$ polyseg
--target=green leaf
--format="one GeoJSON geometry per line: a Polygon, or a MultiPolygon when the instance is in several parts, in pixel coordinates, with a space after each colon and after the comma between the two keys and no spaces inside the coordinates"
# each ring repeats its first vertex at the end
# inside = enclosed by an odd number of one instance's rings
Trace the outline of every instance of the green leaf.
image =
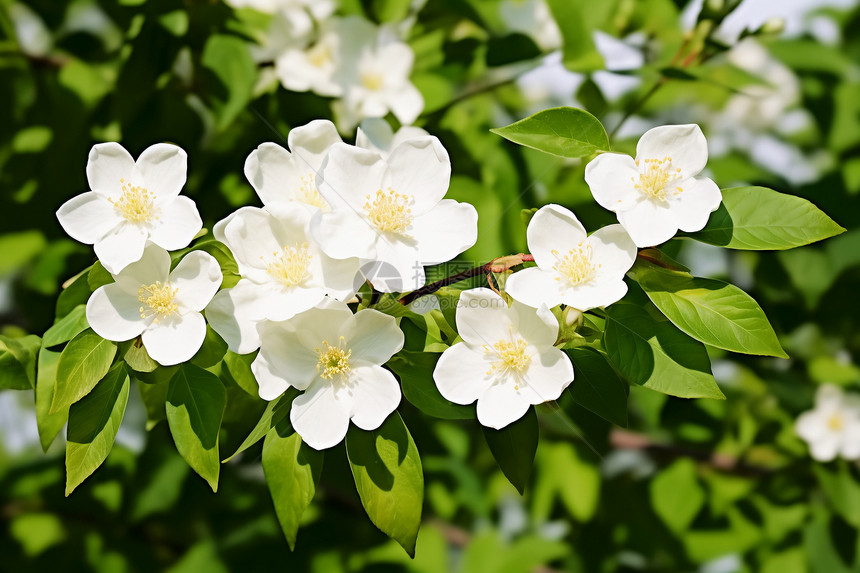
{"type": "Polygon", "coordinates": [[[245,110],[252,97],[256,78],[257,68],[251,56],[247,42],[239,37],[223,35],[210,35],[204,47],[200,62],[207,73],[204,77],[205,91],[210,97],[209,103],[213,110],[216,118],[216,128],[219,132],[229,126],[240,113],[245,110]]]}
{"type": "Polygon", "coordinates": [[[117,363],[89,394],[71,406],[69,413],[66,450],[66,470],[67,474],[65,496],[69,495],[105,461],[112,447],[126,408],[129,392],[129,377],[123,363],[117,363]]]}
{"type": "Polygon", "coordinates": [[[192,468],[208,482],[213,491],[217,491],[220,466],[218,447],[220,426],[226,403],[226,390],[218,377],[204,369],[189,363],[182,364],[171,379],[167,397],[166,414],[170,431],[179,452],[192,468]]]}
{"type": "Polygon", "coordinates": [[[205,337],[202,346],[195,355],[191,358],[190,362],[203,368],[209,368],[219,363],[227,351],[227,344],[207,323],[205,337]]]}
{"type": "Polygon", "coordinates": [[[818,464],[813,464],[813,470],[832,508],[846,521],[856,528],[860,528],[860,485],[849,467],[844,461],[840,461],[836,468],[828,467],[818,464]]]}
{"type": "Polygon", "coordinates": [[[0,389],[28,390],[35,388],[36,378],[36,366],[37,354],[41,345],[41,339],[35,335],[29,335],[17,338],[11,338],[0,334],[0,389]]]}
{"type": "Polygon", "coordinates": [[[223,366],[221,372],[221,376],[226,378],[234,383],[251,396],[259,397],[259,386],[255,377],[251,369],[251,365],[257,356],[256,352],[242,355],[227,351],[223,358],[223,366]]]}
{"type": "Polygon", "coordinates": [[[166,419],[166,403],[169,386],[169,381],[154,383],[148,383],[140,381],[137,385],[146,411],[146,430],[150,431],[161,421],[166,419]]]}
{"type": "Polygon", "coordinates": [[[705,494],[702,487],[698,482],[695,462],[689,459],[680,459],[664,470],[658,473],[650,484],[651,503],[655,512],[673,533],[679,535],[685,532],[701,509],[705,501],[705,494]]]}
{"type": "Polygon", "coordinates": [[[579,109],[567,107],[560,107],[541,111],[529,117],[504,127],[489,130],[515,143],[551,154],[569,158],[587,157],[609,149],[608,136],[599,120],[587,112],[579,109]]]}
{"type": "Polygon", "coordinates": [[[292,551],[295,549],[296,538],[302,515],[313,499],[320,476],[324,459],[323,452],[315,450],[302,442],[301,438],[293,429],[288,418],[284,417],[277,426],[270,429],[266,435],[262,455],[262,466],[280,524],[292,551]]]}
{"type": "Polygon", "coordinates": [[[397,541],[410,556],[414,558],[415,544],[421,519],[424,483],[421,461],[414,442],[399,414],[395,411],[377,430],[363,431],[352,425],[346,437],[346,448],[355,483],[362,503],[372,522],[387,535],[397,541]]]}
{"type": "Polygon", "coordinates": [[[567,0],[548,0],[548,5],[561,33],[563,41],[562,54],[565,67],[576,72],[587,72],[601,70],[605,68],[604,60],[597,48],[593,38],[593,33],[599,26],[609,13],[614,11],[615,2],[608,0],[599,3],[591,2],[578,2],[567,0]]]}
{"type": "Polygon", "coordinates": [[[632,304],[616,303],[608,309],[604,341],[608,356],[617,371],[630,382],[667,394],[685,398],[725,398],[711,374],[709,357],[703,344],[690,338],[667,321],[658,321],[644,308],[632,304]]]}
{"type": "Polygon", "coordinates": [[[736,286],[718,280],[693,277],[686,273],[667,270],[638,260],[630,272],[651,300],[670,321],[687,334],[706,344],[734,352],[788,358],[781,346],[773,329],[763,311],[754,299],[736,286]]]}
{"type": "Polygon", "coordinates": [[[289,388],[282,396],[268,403],[259,421],[242,443],[232,455],[222,461],[224,463],[228,462],[237,455],[255,444],[266,436],[270,430],[276,427],[281,421],[287,417],[290,411],[293,399],[298,395],[298,391],[294,388],[289,388]]]}
{"type": "Polygon", "coordinates": [[[425,413],[431,416],[444,419],[472,419],[476,418],[475,406],[466,406],[454,404],[445,399],[439,392],[434,382],[432,374],[439,358],[438,354],[405,350],[400,352],[386,364],[400,379],[403,393],[408,401],[425,413]]]}
{"type": "Polygon", "coordinates": [[[115,282],[113,277],[98,261],[93,264],[87,276],[88,285],[91,291],[95,291],[99,287],[115,282]]]}
{"type": "Polygon", "coordinates": [[[50,348],[67,342],[89,327],[86,317],[86,309],[84,303],[73,308],[67,315],[53,325],[45,332],[42,343],[43,347],[50,348]]]}
{"type": "Polygon", "coordinates": [[[627,427],[627,401],[628,397],[627,384],[612,367],[600,352],[585,347],[566,350],[574,365],[575,377],[572,386],[568,389],[577,403],[611,423],[627,427]]]}
{"type": "Polygon", "coordinates": [[[64,287],[57,299],[55,310],[57,319],[64,318],[71,312],[86,303],[92,292],[89,287],[87,279],[90,268],[83,270],[71,283],[64,287]]]}
{"type": "Polygon", "coordinates": [[[734,249],[749,250],[784,250],[812,243],[843,233],[844,229],[809,201],[799,197],[785,194],[763,187],[736,187],[722,190],[723,202],[719,209],[711,215],[707,224],[703,229],[687,236],[702,242],[734,249]]]}
{"type": "Polygon", "coordinates": [[[57,376],[51,408],[51,413],[55,413],[63,410],[89,393],[95,386],[107,373],[115,356],[117,347],[115,343],[102,338],[88,328],[74,337],[62,351],[57,370],[57,376]]]}
{"type": "Polygon", "coordinates": [[[56,413],[51,413],[51,407],[57,375],[57,369],[61,353],[48,350],[43,347],[40,351],[38,356],[37,375],[35,393],[35,401],[36,419],[40,442],[43,451],[47,451],[54,439],[67,422],[69,409],[65,408],[56,413]]]}
{"type": "Polygon", "coordinates": [[[147,373],[153,372],[160,365],[150,357],[140,338],[136,338],[120,345],[120,350],[123,359],[126,363],[134,372],[147,373]]]}
{"type": "Polygon", "coordinates": [[[522,496],[530,475],[539,439],[538,421],[533,407],[530,407],[524,416],[515,422],[501,429],[497,430],[481,426],[488,446],[503,472],[510,482],[522,496]]]}

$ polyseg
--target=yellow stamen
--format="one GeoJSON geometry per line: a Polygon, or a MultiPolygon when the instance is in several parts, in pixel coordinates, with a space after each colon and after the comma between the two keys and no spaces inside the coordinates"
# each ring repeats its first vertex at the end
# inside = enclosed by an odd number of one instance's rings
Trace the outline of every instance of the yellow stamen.
{"type": "Polygon", "coordinates": [[[303,203],[317,207],[323,210],[327,209],[328,205],[319,192],[316,186],[313,174],[309,174],[301,177],[299,190],[298,193],[298,200],[303,203]]]}
{"type": "Polygon", "coordinates": [[[390,187],[387,193],[380,189],[376,193],[375,197],[371,202],[371,196],[367,194],[364,208],[367,214],[368,221],[380,231],[404,234],[411,224],[413,219],[409,205],[412,200],[409,196],[397,193],[390,187]]]}
{"type": "Polygon", "coordinates": [[[361,74],[361,82],[368,90],[373,91],[377,91],[382,87],[384,79],[382,74],[376,73],[370,73],[366,72],[361,74]]]}
{"type": "Polygon", "coordinates": [[[267,272],[284,286],[289,287],[301,284],[309,275],[308,269],[312,256],[309,252],[307,243],[290,246],[284,246],[280,252],[274,252],[273,257],[267,265],[267,272]]]}
{"type": "Polygon", "coordinates": [[[644,160],[644,166],[640,166],[640,162],[636,160],[636,165],[641,167],[638,182],[635,177],[631,178],[636,188],[648,197],[662,201],[666,200],[668,191],[675,195],[684,191],[681,186],[675,186],[674,190],[669,191],[669,187],[681,178],[681,168],[671,169],[672,157],[665,157],[661,159],[652,158],[644,160]]]}
{"type": "Polygon", "coordinates": [[[123,179],[119,179],[122,185],[122,194],[118,200],[108,199],[121,216],[128,221],[136,223],[147,222],[159,219],[155,214],[155,196],[144,187],[132,186],[123,179]]]}
{"type": "Polygon", "coordinates": [[[160,319],[165,319],[178,312],[178,306],[174,301],[178,288],[171,288],[169,284],[162,284],[159,280],[154,283],[149,285],[143,285],[138,291],[138,300],[146,305],[139,308],[140,318],[145,319],[151,316],[155,316],[153,322],[158,323],[160,319]]]}
{"type": "Polygon", "coordinates": [[[343,346],[345,341],[342,335],[337,346],[332,346],[325,340],[321,341],[325,348],[315,348],[318,355],[317,371],[321,372],[321,378],[328,380],[338,376],[344,381],[350,370],[349,360],[351,356],[351,349],[345,349],[343,346]]]}
{"type": "Polygon", "coordinates": [[[315,67],[320,68],[329,64],[333,61],[331,50],[327,44],[320,42],[308,50],[307,53],[308,62],[315,67]]]}
{"type": "Polygon", "coordinates": [[[843,417],[840,413],[836,413],[831,415],[828,419],[827,424],[829,429],[833,431],[839,431],[843,429],[844,423],[843,417]]]}
{"type": "MultiPolygon", "coordinates": [[[[518,337],[515,341],[510,341],[502,339],[495,343],[491,349],[489,346],[484,346],[485,356],[497,358],[491,363],[491,367],[486,373],[489,377],[495,374],[502,375],[514,375],[518,377],[527,369],[531,361],[531,357],[527,352],[528,345],[526,341],[518,337]]],[[[519,382],[515,382],[515,390],[519,390],[519,382]]]]}
{"type": "Polygon", "coordinates": [[[584,241],[575,248],[570,250],[563,256],[559,255],[558,251],[553,250],[552,253],[556,256],[557,262],[553,267],[561,276],[556,277],[556,280],[566,279],[569,286],[577,286],[586,282],[593,278],[597,270],[601,265],[596,265],[592,262],[593,256],[593,250],[590,244],[584,241]]]}

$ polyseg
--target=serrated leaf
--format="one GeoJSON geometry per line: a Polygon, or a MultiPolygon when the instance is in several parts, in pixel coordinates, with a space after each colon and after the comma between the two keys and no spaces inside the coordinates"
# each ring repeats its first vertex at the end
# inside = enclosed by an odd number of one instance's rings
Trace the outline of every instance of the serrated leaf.
{"type": "Polygon", "coordinates": [[[40,442],[43,452],[47,450],[60,431],[66,424],[68,417],[68,407],[56,413],[51,413],[51,407],[57,375],[57,369],[61,353],[42,348],[38,354],[37,375],[35,393],[35,401],[36,419],[40,442]]]}
{"type": "Polygon", "coordinates": [[[69,413],[66,450],[66,481],[65,496],[69,495],[105,461],[112,447],[126,408],[129,392],[129,377],[123,363],[117,363],[89,394],[71,406],[69,413]]]}
{"type": "Polygon", "coordinates": [[[23,337],[15,338],[0,335],[0,389],[28,390],[35,388],[37,355],[41,344],[41,339],[35,335],[28,335],[23,337]]]}
{"type": "Polygon", "coordinates": [[[502,471],[509,481],[518,491],[522,496],[531,473],[539,437],[538,421],[533,407],[530,407],[522,418],[499,430],[482,426],[483,433],[488,446],[502,471]]]}
{"type": "Polygon", "coordinates": [[[567,107],[560,107],[542,111],[505,127],[491,129],[492,132],[518,144],[558,156],[570,158],[588,157],[600,151],[609,149],[608,135],[599,120],[584,110],[567,107]]]}
{"type": "Polygon", "coordinates": [[[651,300],[670,321],[687,334],[700,341],[715,347],[739,353],[771,356],[787,358],[765,314],[756,301],[738,287],[718,280],[693,277],[686,273],[667,270],[638,260],[632,269],[631,274],[651,300]]]}
{"type": "Polygon", "coordinates": [[[217,491],[220,468],[219,447],[219,432],[226,403],[226,391],[220,379],[210,372],[192,364],[186,363],[181,365],[171,379],[167,395],[166,414],[170,431],[179,453],[194,470],[208,482],[213,491],[217,491]]]}
{"type": "Polygon", "coordinates": [[[296,538],[302,515],[313,499],[321,473],[324,457],[322,451],[317,451],[303,443],[300,437],[293,429],[287,417],[266,433],[262,456],[262,464],[266,480],[275,508],[279,522],[292,551],[295,549],[296,538]]]}
{"type": "Polygon", "coordinates": [[[62,351],[57,369],[57,376],[51,408],[51,413],[62,411],[89,393],[109,370],[117,349],[116,344],[102,338],[88,328],[74,337],[62,351]]]}
{"type": "Polygon", "coordinates": [[[662,393],[685,398],[725,398],[711,374],[709,357],[703,344],[689,337],[667,321],[657,321],[646,309],[636,305],[617,302],[608,309],[604,342],[608,356],[619,373],[632,383],[640,385],[662,393]]]}
{"type": "Polygon", "coordinates": [[[572,385],[568,389],[575,402],[608,421],[623,427],[627,427],[627,403],[628,397],[627,384],[610,365],[602,354],[595,350],[583,347],[566,350],[574,365],[575,378],[572,385]]]}
{"type": "Polygon", "coordinates": [[[367,431],[351,426],[346,437],[346,448],[355,483],[363,506],[374,525],[399,543],[410,556],[414,558],[415,544],[421,519],[423,501],[424,481],[421,461],[413,439],[398,413],[394,411],[377,430],[367,431]]]}
{"type": "Polygon", "coordinates": [[[476,419],[476,410],[474,405],[466,406],[454,404],[445,399],[439,392],[432,377],[432,373],[439,358],[439,354],[403,350],[390,359],[387,365],[400,379],[402,391],[408,401],[425,413],[431,416],[444,419],[476,419]]]}
{"type": "Polygon", "coordinates": [[[267,433],[287,417],[290,411],[292,402],[299,392],[294,388],[289,388],[282,396],[268,403],[260,419],[247,437],[232,455],[222,461],[222,463],[226,463],[240,453],[252,446],[265,437],[267,433]]]}
{"type": "Polygon", "coordinates": [[[86,313],[85,305],[81,304],[72,309],[68,314],[49,328],[44,334],[42,345],[46,348],[50,348],[67,342],[89,327],[86,317],[86,313]]]}
{"type": "Polygon", "coordinates": [[[749,250],[784,250],[812,243],[843,233],[845,229],[836,223],[812,203],[800,197],[780,193],[768,188],[753,186],[722,189],[723,201],[719,209],[712,214],[703,230],[687,235],[702,242],[734,249],[749,250]]]}

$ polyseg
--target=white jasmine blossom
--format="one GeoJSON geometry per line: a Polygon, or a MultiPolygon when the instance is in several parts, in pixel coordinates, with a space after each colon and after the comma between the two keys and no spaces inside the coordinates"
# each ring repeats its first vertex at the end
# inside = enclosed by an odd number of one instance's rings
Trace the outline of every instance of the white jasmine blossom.
{"type": "Polygon", "coordinates": [[[354,315],[344,303],[331,299],[327,299],[317,307],[300,314],[286,322],[264,322],[258,326],[262,346],[251,368],[259,384],[260,396],[267,400],[274,400],[290,386],[305,392],[293,401],[290,416],[294,428],[307,444],[318,450],[335,446],[345,437],[350,421],[363,430],[376,430],[397,407],[401,398],[400,388],[393,374],[381,366],[403,347],[404,337],[394,318],[371,309],[362,310],[354,315]]]}
{"type": "Polygon", "coordinates": [[[838,386],[827,384],[818,388],[814,409],[801,414],[796,421],[795,429],[798,435],[808,443],[811,456],[818,461],[827,462],[839,456],[845,459],[854,460],[860,458],[860,398],[854,395],[846,395],[838,386]]]}
{"type": "Polygon", "coordinates": [[[444,351],[437,364],[433,374],[438,389],[445,398],[457,404],[469,404],[477,400],[477,415],[481,425],[500,429],[521,418],[531,405],[557,399],[574,378],[573,364],[564,352],[554,347],[558,334],[558,323],[546,306],[535,309],[514,301],[510,308],[499,295],[486,288],[478,288],[464,292],[460,297],[456,315],[457,329],[463,341],[444,351]]]}
{"type": "Polygon", "coordinates": [[[125,341],[140,336],[144,347],[154,360],[165,366],[177,364],[191,359],[202,346],[207,331],[202,312],[222,283],[222,274],[218,262],[210,255],[202,251],[191,251],[170,271],[171,260],[168,251],[150,243],[145,249],[140,260],[129,265],[118,273],[112,273],[116,282],[99,287],[89,298],[86,308],[87,320],[94,331],[106,340],[125,341]]]}
{"type": "Polygon", "coordinates": [[[563,304],[582,311],[607,306],[621,299],[628,289],[623,277],[635,262],[637,251],[636,246],[621,225],[609,225],[588,236],[584,228],[572,212],[557,205],[547,205],[538,210],[530,221],[527,231],[528,246],[537,266],[520,270],[508,278],[504,288],[514,299],[536,308],[543,304],[550,308],[563,304]]]}
{"type": "Polygon", "coordinates": [[[58,220],[65,231],[75,240],[94,245],[95,252],[103,266],[110,272],[116,274],[131,263],[140,259],[148,240],[169,251],[186,247],[202,227],[202,221],[192,199],[178,195],[186,180],[186,153],[179,147],[167,144],[156,144],[146,149],[136,161],[119,143],[102,143],[94,146],[90,152],[87,167],[87,175],[91,191],[79,195],[64,203],[57,212],[58,220]]]}
{"type": "Polygon", "coordinates": [[[357,258],[334,259],[327,256],[308,234],[309,210],[298,205],[275,203],[264,209],[246,207],[236,212],[222,229],[223,241],[234,255],[242,278],[234,287],[218,293],[207,309],[207,316],[211,325],[225,340],[233,352],[248,353],[260,345],[255,332],[255,325],[263,320],[280,321],[288,319],[315,306],[328,296],[344,301],[352,298],[362,281],[357,258]]]}
{"type": "Polygon", "coordinates": [[[660,244],[672,238],[679,230],[690,232],[701,230],[707,222],[710,214],[718,208],[721,201],[721,191],[711,179],[697,176],[707,163],[708,151],[704,135],[696,124],[657,127],[646,132],[638,142],[636,160],[624,154],[603,153],[586,165],[585,178],[595,199],[602,206],[616,213],[619,221],[638,247],[647,247],[660,244]]]}

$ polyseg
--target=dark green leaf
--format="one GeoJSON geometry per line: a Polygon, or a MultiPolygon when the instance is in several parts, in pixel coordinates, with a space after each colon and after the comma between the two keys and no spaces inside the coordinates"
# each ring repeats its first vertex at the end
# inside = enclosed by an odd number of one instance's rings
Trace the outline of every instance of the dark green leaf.
{"type": "Polygon", "coordinates": [[[221,361],[227,351],[227,344],[207,323],[206,330],[206,334],[202,345],[196,354],[192,357],[190,362],[203,368],[209,368],[217,364],[221,361]]]}
{"type": "Polygon", "coordinates": [[[597,351],[586,347],[580,347],[566,350],[574,365],[575,378],[572,386],[568,388],[576,402],[580,405],[610,422],[623,427],[627,427],[627,401],[628,393],[626,381],[622,380],[603,355],[597,351]]]}
{"type": "Polygon", "coordinates": [[[216,116],[216,129],[220,131],[226,128],[245,109],[252,96],[256,78],[257,67],[251,56],[247,42],[238,37],[223,35],[210,35],[203,50],[201,62],[207,74],[204,78],[207,92],[210,96],[210,104],[216,116]]]}
{"type": "Polygon", "coordinates": [[[91,291],[95,291],[99,287],[115,282],[113,277],[98,261],[93,264],[87,276],[88,285],[91,291]]]}
{"type": "Polygon", "coordinates": [[[539,437],[538,423],[534,408],[530,407],[522,418],[503,428],[498,430],[482,426],[483,434],[490,449],[503,472],[510,482],[518,491],[522,495],[531,473],[539,437]]]}
{"type": "Polygon", "coordinates": [[[298,395],[298,391],[293,388],[289,388],[284,394],[275,400],[268,402],[266,407],[260,419],[251,432],[233,454],[222,462],[226,463],[237,455],[255,444],[266,436],[269,431],[277,425],[284,419],[288,417],[293,399],[298,395]]]}
{"type": "Polygon", "coordinates": [[[51,413],[51,407],[57,375],[57,369],[61,354],[60,352],[55,352],[42,348],[39,353],[38,358],[37,376],[35,392],[35,406],[37,427],[41,444],[43,451],[46,451],[60,431],[65,425],[68,419],[69,409],[65,408],[56,413],[51,413]]]}
{"type": "Polygon", "coordinates": [[[107,373],[115,356],[117,347],[115,343],[102,338],[89,328],[80,333],[68,343],[61,354],[57,370],[57,376],[51,408],[51,413],[60,412],[89,393],[95,386],[107,373]]]}
{"type": "Polygon", "coordinates": [[[505,127],[492,129],[492,132],[518,144],[558,156],[570,158],[588,157],[600,151],[609,149],[608,136],[599,120],[587,112],[579,109],[567,107],[560,107],[542,111],[505,127]]]}
{"type": "Polygon", "coordinates": [[[475,406],[466,406],[454,404],[445,399],[439,392],[433,379],[433,374],[439,355],[431,353],[404,350],[393,357],[386,365],[400,378],[403,394],[409,402],[427,414],[437,418],[450,419],[472,419],[476,418],[475,406]]]}

